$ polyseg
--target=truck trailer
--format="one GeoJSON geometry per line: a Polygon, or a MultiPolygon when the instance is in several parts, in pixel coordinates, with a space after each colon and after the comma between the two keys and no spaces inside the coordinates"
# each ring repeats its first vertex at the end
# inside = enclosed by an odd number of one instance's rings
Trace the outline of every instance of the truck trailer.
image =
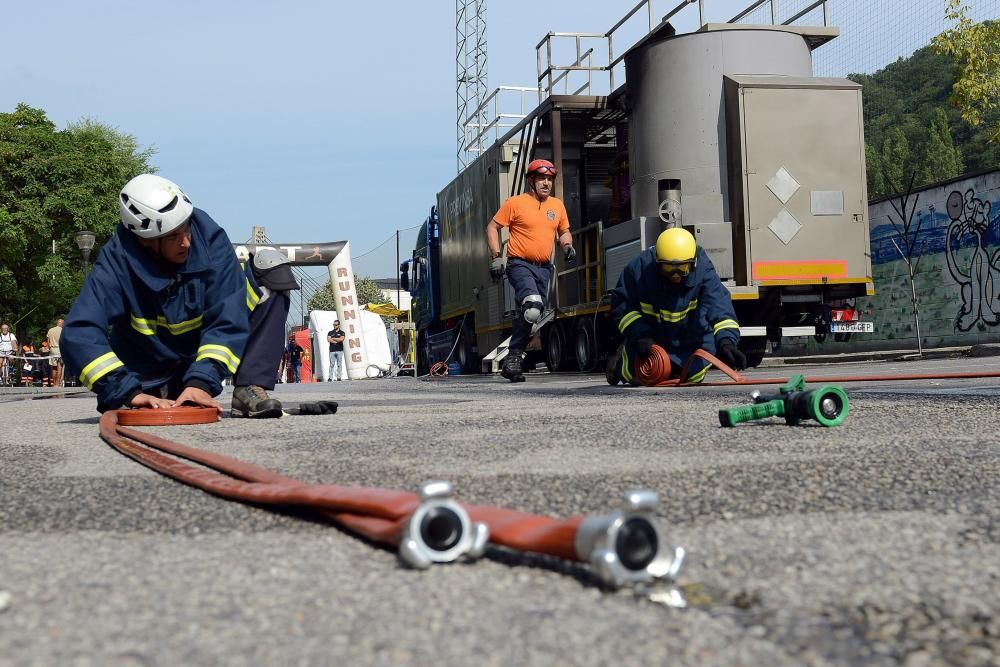
{"type": "MultiPolygon", "coordinates": [[[[858,313],[847,306],[858,296],[874,294],[870,254],[861,86],[847,79],[812,76],[812,50],[838,35],[836,27],[704,23],[697,31],[679,35],[665,20],[617,59],[624,62],[625,82],[606,95],[552,93],[559,69],[548,62],[538,75],[545,98],[441,190],[420,232],[412,258],[401,265],[401,279],[414,296],[418,373],[445,359],[459,363],[464,372],[495,372],[504,356],[513,318],[519,316],[511,287],[490,277],[485,228],[504,200],[523,191],[525,166],[536,157],[550,159],[558,170],[554,194],[566,204],[577,253],[577,263],[568,266],[556,252],[548,311],[534,327],[528,361],[544,362],[551,371],[595,369],[619,344],[618,329],[609,316],[609,297],[624,267],[670,226],[684,226],[707,252],[732,297],[741,330],[741,347],[753,366],[789,336],[822,336],[858,313]]],[[[563,72],[586,69],[577,62],[563,72]]]]}

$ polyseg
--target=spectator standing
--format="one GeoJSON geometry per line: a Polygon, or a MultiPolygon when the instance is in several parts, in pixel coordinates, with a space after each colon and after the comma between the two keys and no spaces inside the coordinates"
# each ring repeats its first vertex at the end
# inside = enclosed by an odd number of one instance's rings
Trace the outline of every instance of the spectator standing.
{"type": "Polygon", "coordinates": [[[50,353],[53,358],[50,360],[51,376],[51,382],[52,386],[62,386],[63,378],[63,366],[60,351],[60,340],[64,323],[64,319],[60,318],[53,327],[48,330],[46,340],[50,353]]]}
{"type": "Polygon", "coordinates": [[[327,381],[331,381],[335,378],[338,382],[341,380],[344,355],[343,347],[346,335],[341,329],[339,320],[333,321],[333,329],[327,334],[327,340],[330,345],[330,374],[327,381]]]}
{"type": "Polygon", "coordinates": [[[36,354],[32,341],[28,340],[22,344],[20,353],[21,375],[21,384],[26,387],[32,382],[37,366],[36,354]]]}
{"type": "Polygon", "coordinates": [[[292,382],[297,383],[301,381],[300,373],[301,369],[302,356],[304,350],[295,340],[293,336],[290,336],[286,349],[288,364],[292,372],[292,382]]]}
{"type": "Polygon", "coordinates": [[[53,386],[53,366],[51,356],[51,350],[47,340],[43,340],[39,347],[38,353],[37,368],[34,375],[35,380],[43,386],[53,386]]]}
{"type": "Polygon", "coordinates": [[[18,342],[15,335],[11,332],[8,323],[3,323],[0,327],[0,363],[6,365],[11,384],[13,384],[14,357],[18,349],[18,342]]]}

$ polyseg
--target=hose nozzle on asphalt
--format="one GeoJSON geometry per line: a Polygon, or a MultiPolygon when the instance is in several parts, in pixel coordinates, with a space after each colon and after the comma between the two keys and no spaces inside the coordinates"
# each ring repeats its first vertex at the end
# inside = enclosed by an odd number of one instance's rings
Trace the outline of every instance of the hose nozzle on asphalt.
{"type": "Polygon", "coordinates": [[[732,427],[745,422],[777,416],[784,417],[787,425],[796,425],[807,419],[811,419],[826,427],[838,426],[845,421],[849,413],[849,401],[846,393],[840,386],[826,385],[806,391],[804,375],[797,375],[792,377],[788,383],[780,388],[780,393],[776,395],[764,395],[757,391],[751,393],[753,405],[719,410],[720,425],[727,427],[732,427]]]}
{"type": "Polygon", "coordinates": [[[654,521],[654,512],[659,503],[658,494],[649,490],[632,490],[625,493],[623,507],[609,514],[586,517],[577,529],[574,544],[577,555],[582,560],[590,563],[596,576],[607,586],[617,588],[627,584],[647,583],[660,579],[674,580],[681,569],[686,551],[680,547],[670,548],[665,542],[662,534],[654,521]]]}
{"type": "Polygon", "coordinates": [[[454,492],[452,484],[446,481],[429,481],[422,484],[419,492],[421,503],[406,522],[399,548],[400,557],[410,565],[419,569],[425,569],[433,563],[452,562],[464,556],[471,559],[477,559],[484,553],[489,536],[489,529],[484,523],[471,521],[466,510],[452,499],[454,492]]]}

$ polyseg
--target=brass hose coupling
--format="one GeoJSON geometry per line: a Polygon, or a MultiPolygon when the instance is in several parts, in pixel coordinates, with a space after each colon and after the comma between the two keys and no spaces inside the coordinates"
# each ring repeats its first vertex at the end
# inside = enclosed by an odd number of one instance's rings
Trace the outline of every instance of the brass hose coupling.
{"type": "Polygon", "coordinates": [[[608,514],[585,517],[576,532],[574,545],[578,558],[590,563],[595,575],[608,587],[619,588],[627,584],[650,583],[657,580],[674,580],[681,570],[686,552],[682,547],[669,547],[654,520],[654,513],[659,504],[659,496],[651,490],[630,490],[625,493],[622,508],[608,514]]]}
{"type": "Polygon", "coordinates": [[[484,523],[471,521],[466,510],[453,500],[454,490],[450,481],[424,481],[419,490],[420,504],[405,523],[399,547],[399,555],[406,563],[418,569],[426,569],[433,563],[452,562],[462,557],[477,559],[484,553],[489,537],[489,529],[484,523]]]}

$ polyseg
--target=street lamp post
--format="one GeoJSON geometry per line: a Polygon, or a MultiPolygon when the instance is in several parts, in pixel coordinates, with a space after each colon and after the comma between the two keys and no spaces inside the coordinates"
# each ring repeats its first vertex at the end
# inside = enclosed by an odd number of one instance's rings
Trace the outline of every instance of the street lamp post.
{"type": "Polygon", "coordinates": [[[81,230],[75,234],[75,240],[83,256],[84,267],[85,276],[89,269],[89,257],[96,241],[96,234],[88,230],[81,230]]]}

